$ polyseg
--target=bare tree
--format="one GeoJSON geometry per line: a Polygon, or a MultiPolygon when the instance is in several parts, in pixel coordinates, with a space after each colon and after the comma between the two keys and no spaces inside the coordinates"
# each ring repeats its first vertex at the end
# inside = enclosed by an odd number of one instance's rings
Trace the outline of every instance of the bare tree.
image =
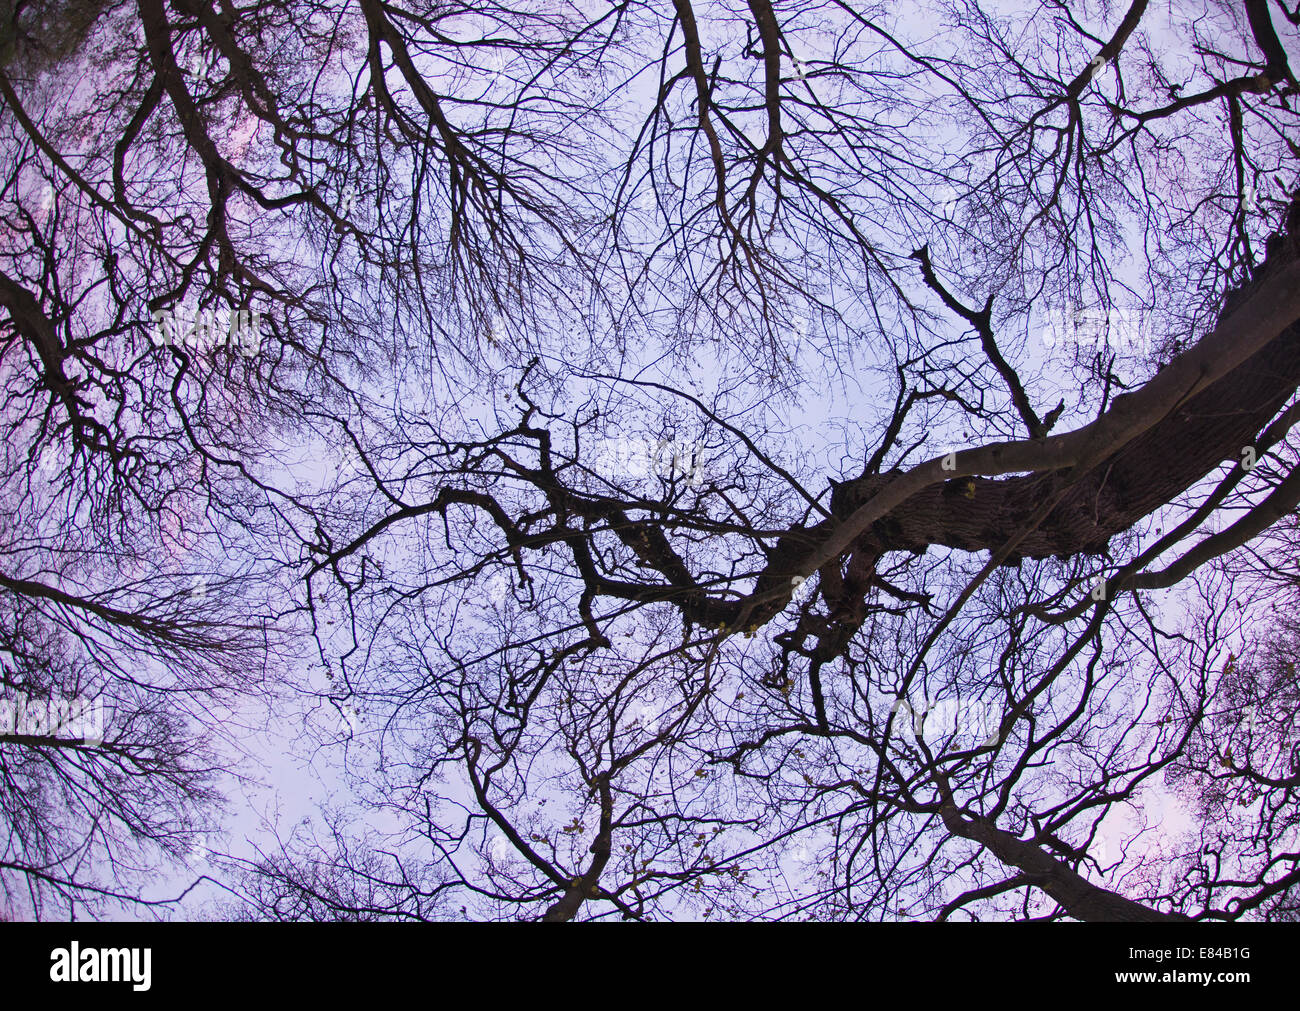
{"type": "Polygon", "coordinates": [[[60,605],[204,664],[215,686],[246,694],[250,655],[281,686],[343,718],[313,728],[354,784],[353,810],[232,865],[250,915],[287,918],[676,917],[1211,919],[1293,915],[1295,862],[1284,635],[1267,647],[1250,632],[1280,574],[1242,558],[1284,558],[1300,492],[1290,440],[1300,379],[1300,206],[1293,65],[1300,18],[1282,3],[1168,5],[936,3],[915,14],[876,4],[613,2],[593,14],[583,6],[140,2],[88,6],[74,45],[53,46],[24,14],[5,19],[3,356],[14,478],[52,446],[72,545],[15,534],[2,584],[17,608],[60,605]],[[1248,696],[1271,714],[1246,765],[1221,717],[1248,696]],[[200,341],[206,311],[266,321],[257,345],[200,341]],[[178,502],[202,544],[182,562],[157,557],[178,502]],[[1152,804],[1193,796],[1191,828],[1153,823],[1152,804]],[[177,588],[201,573],[228,589],[178,610],[177,588]],[[154,321],[189,313],[191,340],[161,340],[154,321]],[[148,592],[138,607],[102,604],[138,580],[148,592]],[[94,98],[70,98],[73,74],[95,81],[94,98]],[[124,581],[104,561],[123,556],[142,566],[124,581]]]}

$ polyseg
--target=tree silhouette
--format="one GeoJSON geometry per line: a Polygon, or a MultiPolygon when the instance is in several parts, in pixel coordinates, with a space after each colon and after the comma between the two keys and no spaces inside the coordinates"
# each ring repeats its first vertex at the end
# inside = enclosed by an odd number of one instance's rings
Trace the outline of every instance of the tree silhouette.
{"type": "MultiPolygon", "coordinates": [[[[1288,592],[1299,486],[1290,439],[1300,378],[1300,205],[1293,68],[1300,14],[1260,0],[1187,12],[1153,5],[936,3],[917,13],[875,4],[620,2],[598,5],[139,2],[16,5],[4,16],[0,276],[10,530],[1,574],[13,687],[46,696],[119,680],[142,719],[172,728],[140,782],[168,784],[140,801],[124,837],[165,845],[168,817],[191,830],[210,757],[191,764],[182,726],[213,729],[218,697],[315,710],[304,736],[341,761],[352,795],[316,825],[227,856],[228,915],[277,918],[1237,919],[1295,915],[1289,629],[1267,609],[1288,592]],[[64,640],[95,644],[88,674],[69,659],[64,640]],[[1246,738],[1227,715],[1250,704],[1258,715],[1246,738]],[[242,318],[260,318],[259,342],[232,339],[242,318]],[[66,38],[47,25],[72,6],[66,38]]],[[[59,747],[27,738],[4,743],[0,761],[63,761],[59,747]]],[[[87,788],[98,804],[122,801],[110,776],[87,788]]],[[[4,881],[32,881],[35,856],[4,881]]]]}

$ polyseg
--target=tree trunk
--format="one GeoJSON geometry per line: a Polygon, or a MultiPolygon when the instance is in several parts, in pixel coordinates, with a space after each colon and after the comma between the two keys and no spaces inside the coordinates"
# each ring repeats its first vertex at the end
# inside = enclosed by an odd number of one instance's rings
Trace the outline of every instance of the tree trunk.
{"type": "Polygon", "coordinates": [[[954,834],[979,843],[991,852],[1003,863],[1022,871],[1028,883],[1044,890],[1074,919],[1092,922],[1188,922],[1188,918],[1179,914],[1162,913],[1089,882],[1076,872],[1035,845],[1019,839],[984,819],[964,819],[953,804],[944,804],[941,813],[946,827],[954,834]]]}
{"type": "MultiPolygon", "coordinates": [[[[1020,541],[1016,555],[1037,558],[1103,552],[1110,538],[1177,497],[1225,462],[1241,463],[1242,454],[1300,385],[1300,323],[1293,322],[1258,352],[1081,476],[1057,471],[1000,479],[965,477],[926,487],[877,522],[856,544],[871,551],[907,550],[920,552],[934,543],[968,551],[997,550],[1069,482],[1076,481],[1037,529],[1020,541]]],[[[1250,299],[1262,280],[1300,259],[1300,203],[1295,203],[1291,215],[1291,233],[1284,241],[1275,237],[1254,281],[1228,296],[1221,320],[1250,299]]],[[[836,516],[846,517],[896,475],[872,475],[837,487],[833,503],[836,516]]]]}
{"type": "MultiPolygon", "coordinates": [[[[750,619],[761,622],[778,612],[788,599],[792,576],[807,576],[840,555],[856,551],[872,558],[894,550],[921,553],[934,544],[970,551],[996,551],[1024,530],[1046,503],[1062,495],[1037,528],[1025,534],[1005,564],[1016,564],[1020,558],[1102,553],[1111,538],[1180,495],[1225,462],[1237,462],[1300,384],[1300,199],[1292,202],[1287,234],[1270,237],[1267,255],[1251,282],[1229,293],[1215,332],[1175,360],[1137,392],[1116,399],[1106,415],[1082,429],[1062,435],[984,447],[958,455],[960,477],[945,481],[937,460],[904,472],[872,473],[836,486],[831,499],[833,518],[783,536],[772,551],[749,606],[750,619]],[[1257,347],[1215,378],[1214,361],[1231,361],[1232,347],[1257,347]],[[1005,478],[976,477],[976,472],[1016,474],[1005,478]]],[[[745,602],[715,602],[692,609],[687,600],[688,617],[707,624],[735,621],[745,602]]]]}

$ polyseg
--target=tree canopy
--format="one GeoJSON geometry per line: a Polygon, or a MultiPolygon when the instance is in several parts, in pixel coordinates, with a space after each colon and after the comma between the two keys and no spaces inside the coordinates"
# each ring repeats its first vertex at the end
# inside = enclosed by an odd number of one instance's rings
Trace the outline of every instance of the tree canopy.
{"type": "Polygon", "coordinates": [[[1299,472],[1300,367],[1300,9],[1265,0],[1153,3],[594,0],[548,4],[39,0],[0,4],[0,495],[7,506],[0,574],[3,699],[108,701],[103,741],[0,719],[0,883],[13,916],[118,910],[278,919],[1295,919],[1300,898],[1299,472]],[[220,825],[224,798],[264,771],[240,757],[258,738],[287,731],[347,788],[307,823],[213,852],[193,892],[195,842],[220,825]],[[148,890],[161,870],[180,883],[166,896],[148,890]]]}

